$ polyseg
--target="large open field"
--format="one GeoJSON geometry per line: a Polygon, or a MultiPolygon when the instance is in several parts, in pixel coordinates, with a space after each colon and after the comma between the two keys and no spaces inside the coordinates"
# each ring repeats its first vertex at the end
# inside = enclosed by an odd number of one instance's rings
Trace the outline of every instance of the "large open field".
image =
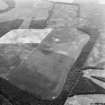
{"type": "MultiPolygon", "coordinates": [[[[87,60],[84,63],[82,70],[86,69],[85,71],[81,71],[83,74],[75,87],[70,94],[72,95],[96,94],[105,94],[105,81],[103,78],[105,77],[105,35],[104,37],[105,29],[105,24],[104,22],[105,18],[104,11],[105,13],[105,8],[103,4],[100,5],[96,3],[95,5],[93,2],[92,7],[89,3],[87,4],[83,4],[77,3],[79,4],[49,2],[45,0],[35,1],[30,1],[26,0],[21,1],[5,0],[4,1],[0,0],[0,5],[2,5],[0,8],[0,36],[4,42],[0,43],[0,90],[1,94],[0,99],[6,98],[10,101],[10,105],[37,105],[34,97],[35,94],[40,95],[44,99],[50,99],[58,96],[63,89],[64,84],[66,79],[66,75],[69,73],[70,69],[79,56],[83,48],[87,51],[84,51],[87,53],[91,45],[86,48],[83,47],[87,44],[91,37],[91,33],[95,35],[98,33],[98,38],[95,45],[93,49],[90,53],[87,60]],[[43,34],[44,39],[39,43],[35,42],[39,34],[40,38],[43,34]],[[49,32],[45,30],[46,27],[52,30],[49,32]],[[24,31],[18,32],[17,29],[25,29],[24,31]],[[83,33],[82,31],[85,25],[86,29],[83,33]],[[99,82],[103,80],[104,82],[99,82]],[[35,35],[37,35],[36,39],[35,35]],[[93,30],[96,29],[96,31],[93,30]]],[[[75,80],[79,74],[74,73],[73,75],[69,74],[71,75],[70,80],[73,80],[71,84],[67,84],[65,90],[69,90],[68,88],[73,84],[74,86],[75,80]]],[[[82,62],[82,58],[77,65],[82,62]]],[[[46,105],[40,103],[39,105],[46,105]]],[[[82,55],[85,57],[86,54],[82,55]]],[[[54,104],[57,105],[62,105],[60,104],[54,104]]],[[[57,103],[62,103],[61,101],[57,103]]]]}

